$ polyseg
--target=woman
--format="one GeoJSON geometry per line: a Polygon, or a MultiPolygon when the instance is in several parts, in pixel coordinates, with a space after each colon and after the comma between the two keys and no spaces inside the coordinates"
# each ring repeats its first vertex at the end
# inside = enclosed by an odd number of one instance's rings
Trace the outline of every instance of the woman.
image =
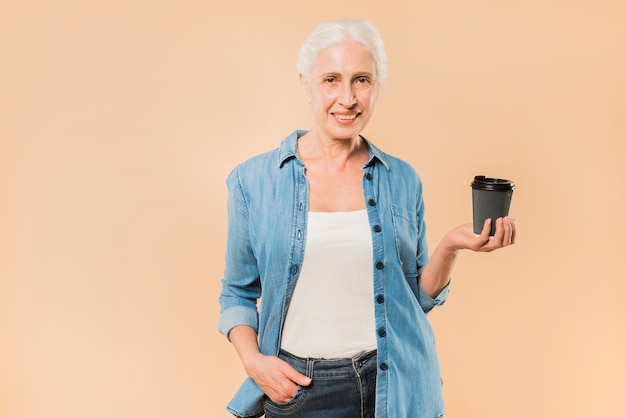
{"type": "Polygon", "coordinates": [[[496,234],[489,239],[490,221],[486,221],[480,237],[474,235],[471,224],[462,225],[447,233],[429,259],[425,235],[421,179],[407,163],[384,153],[360,134],[372,116],[381,85],[387,77],[387,58],[377,29],[362,20],[341,20],[325,23],[314,30],[301,48],[297,63],[304,94],[313,111],[313,125],[309,131],[294,131],[273,151],[254,157],[235,168],[227,179],[229,226],[219,328],[233,344],[249,376],[227,408],[238,417],[350,417],[431,418],[443,416],[441,380],[433,333],[425,314],[446,300],[452,267],[460,250],[489,251],[515,243],[515,223],[507,217],[496,220],[496,234]]]}

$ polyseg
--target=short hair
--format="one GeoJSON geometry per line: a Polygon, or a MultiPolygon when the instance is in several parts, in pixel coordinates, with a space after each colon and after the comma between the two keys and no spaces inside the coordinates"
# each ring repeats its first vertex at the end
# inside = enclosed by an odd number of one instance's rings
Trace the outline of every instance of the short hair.
{"type": "Polygon", "coordinates": [[[353,41],[361,44],[373,55],[375,74],[380,85],[384,85],[389,73],[386,53],[382,39],[377,29],[370,23],[361,19],[339,19],[323,23],[314,29],[300,48],[296,63],[296,67],[299,73],[303,75],[305,79],[309,79],[319,53],[324,50],[337,44],[347,41],[353,41]]]}

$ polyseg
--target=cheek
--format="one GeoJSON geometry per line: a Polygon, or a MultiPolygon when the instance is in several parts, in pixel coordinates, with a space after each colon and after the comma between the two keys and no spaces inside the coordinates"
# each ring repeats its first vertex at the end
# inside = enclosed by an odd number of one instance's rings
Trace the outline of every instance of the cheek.
{"type": "Polygon", "coordinates": [[[367,92],[362,92],[359,96],[359,101],[362,105],[367,107],[370,112],[373,111],[376,101],[377,96],[376,96],[375,92],[371,91],[365,91],[367,92]]]}
{"type": "Polygon", "coordinates": [[[315,101],[319,107],[323,108],[327,108],[332,106],[336,100],[336,95],[334,92],[330,91],[325,91],[323,90],[318,92],[318,93],[315,97],[315,101]]]}
{"type": "Polygon", "coordinates": [[[335,90],[330,89],[328,90],[323,90],[320,95],[322,102],[327,104],[331,104],[335,102],[337,97],[337,94],[335,90]]]}

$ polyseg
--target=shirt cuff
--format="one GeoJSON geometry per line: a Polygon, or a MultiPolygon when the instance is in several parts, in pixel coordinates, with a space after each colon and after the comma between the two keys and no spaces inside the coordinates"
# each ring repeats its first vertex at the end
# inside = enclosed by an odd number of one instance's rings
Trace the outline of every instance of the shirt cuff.
{"type": "Polygon", "coordinates": [[[236,326],[241,325],[245,325],[249,326],[258,332],[258,310],[240,306],[234,306],[229,308],[228,308],[221,313],[218,323],[218,331],[230,340],[229,335],[230,330],[236,326]]]}
{"type": "Polygon", "coordinates": [[[435,298],[431,297],[423,288],[421,282],[418,282],[419,288],[418,297],[420,305],[425,313],[429,312],[436,306],[440,306],[444,304],[447,299],[449,295],[450,289],[450,282],[443,288],[435,298]]]}

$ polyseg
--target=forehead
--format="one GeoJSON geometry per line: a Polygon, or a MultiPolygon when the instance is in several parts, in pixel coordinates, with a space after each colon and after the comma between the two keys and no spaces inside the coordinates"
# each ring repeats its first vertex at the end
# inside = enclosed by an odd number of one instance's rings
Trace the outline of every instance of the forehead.
{"type": "Polygon", "coordinates": [[[322,50],[318,55],[313,70],[313,74],[338,73],[375,73],[374,59],[372,54],[361,44],[357,42],[343,42],[322,50]]]}

